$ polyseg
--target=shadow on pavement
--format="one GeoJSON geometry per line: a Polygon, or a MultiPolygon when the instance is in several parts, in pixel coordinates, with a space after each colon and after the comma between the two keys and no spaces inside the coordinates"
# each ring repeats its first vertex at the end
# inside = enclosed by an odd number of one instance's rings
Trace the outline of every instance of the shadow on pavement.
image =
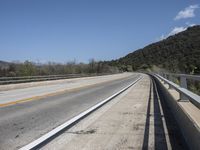
{"type": "Polygon", "coordinates": [[[180,150],[184,150],[188,149],[188,148],[183,137],[174,117],[169,107],[166,102],[167,101],[160,90],[159,91],[159,86],[156,91],[156,85],[158,85],[156,80],[152,79],[151,84],[152,86],[150,88],[148,104],[147,108],[146,121],[145,125],[144,138],[142,148],[143,150],[147,150],[153,148],[157,150],[164,150],[171,149],[180,150]],[[154,147],[149,147],[150,120],[150,116],[154,118],[154,147]],[[167,144],[166,136],[163,123],[164,119],[166,122],[166,126],[169,138],[169,143],[167,144]],[[153,114],[150,114],[151,106],[151,101],[153,101],[153,105],[154,109],[153,114]],[[161,110],[160,105],[161,105],[163,111],[162,115],[161,110]],[[170,146],[170,147],[167,146],[171,145],[170,146]]]}

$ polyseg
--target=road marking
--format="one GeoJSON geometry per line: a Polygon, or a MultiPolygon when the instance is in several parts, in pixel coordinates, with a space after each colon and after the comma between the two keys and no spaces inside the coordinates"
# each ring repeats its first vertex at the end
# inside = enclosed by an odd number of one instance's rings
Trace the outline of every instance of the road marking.
{"type": "Polygon", "coordinates": [[[54,96],[61,94],[63,94],[67,92],[72,92],[86,88],[95,86],[101,84],[105,83],[107,81],[99,83],[83,86],[82,87],[78,87],[70,89],[61,90],[56,92],[51,93],[37,96],[35,96],[28,98],[18,100],[10,102],[0,104],[0,107],[4,107],[17,104],[22,103],[24,103],[30,101],[36,100],[40,100],[47,97],[54,96]]]}
{"type": "Polygon", "coordinates": [[[144,77],[140,75],[136,80],[118,92],[114,94],[106,99],[100,102],[83,112],[72,118],[61,125],[52,130],[39,138],[27,145],[19,149],[20,150],[29,150],[37,148],[39,146],[46,141],[60,132],[76,122],[83,118],[87,115],[99,108],[117,96],[129,88],[134,85],[140,80],[144,77]]]}
{"type": "Polygon", "coordinates": [[[49,97],[51,96],[55,96],[60,94],[64,94],[66,92],[71,92],[79,90],[85,88],[92,86],[95,86],[93,85],[89,85],[87,86],[74,88],[72,89],[68,89],[55,92],[47,94],[36,96],[28,98],[23,99],[10,102],[6,103],[0,104],[0,107],[5,107],[10,105],[14,105],[15,104],[27,102],[27,101],[40,100],[43,98],[49,97]]]}

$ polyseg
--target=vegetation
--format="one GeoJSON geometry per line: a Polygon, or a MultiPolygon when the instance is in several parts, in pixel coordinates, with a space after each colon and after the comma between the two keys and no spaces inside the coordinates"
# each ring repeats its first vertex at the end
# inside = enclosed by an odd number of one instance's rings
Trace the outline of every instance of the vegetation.
{"type": "Polygon", "coordinates": [[[0,76],[21,76],[44,75],[67,74],[95,73],[115,73],[121,71],[126,71],[145,70],[147,71],[164,69],[166,73],[166,71],[177,73],[196,74],[200,74],[200,25],[196,26],[190,27],[185,31],[180,33],[173,36],[171,36],[164,40],[151,44],[147,46],[142,49],[137,50],[123,57],[116,60],[108,61],[103,61],[97,62],[93,59],[90,60],[88,64],[81,63],[77,63],[74,61],[63,64],[56,63],[50,62],[47,64],[43,64],[35,63],[28,61],[23,62],[25,63],[8,63],[0,61],[0,76]]]}
{"type": "Polygon", "coordinates": [[[34,63],[35,62],[26,61],[22,63],[14,63],[0,62],[0,76],[9,76],[13,77],[18,76],[25,76],[44,75],[53,75],[72,74],[85,74],[104,73],[115,73],[119,72],[118,68],[114,66],[110,66],[106,64],[103,62],[97,62],[93,59],[91,59],[88,64],[80,63],[76,63],[75,61],[69,62],[65,64],[61,64],[52,62],[50,62],[46,64],[34,63]]]}
{"type": "Polygon", "coordinates": [[[121,70],[125,71],[136,70],[145,70],[157,68],[161,68],[166,70],[170,72],[178,73],[195,74],[200,74],[200,27],[199,25],[197,26],[190,27],[185,31],[180,33],[173,36],[171,36],[164,40],[154,43],[143,48],[133,52],[127,55],[126,56],[116,60],[106,62],[107,64],[112,66],[116,66],[121,70]]]}

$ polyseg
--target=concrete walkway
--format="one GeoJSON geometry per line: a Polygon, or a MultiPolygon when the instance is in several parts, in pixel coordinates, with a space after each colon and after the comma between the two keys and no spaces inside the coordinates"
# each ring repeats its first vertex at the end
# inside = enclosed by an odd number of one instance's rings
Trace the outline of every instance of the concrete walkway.
{"type": "Polygon", "coordinates": [[[110,150],[115,149],[163,149],[161,150],[170,149],[188,149],[181,137],[180,132],[176,126],[176,124],[172,114],[170,114],[169,108],[165,107],[161,107],[162,103],[161,102],[155,86],[151,82],[150,78],[146,75],[144,75],[144,78],[135,85],[125,92],[113,100],[78,123],[53,140],[41,149],[60,149],[64,150],[68,149],[73,150],[85,149],[88,150],[99,150],[106,149],[110,150]]]}

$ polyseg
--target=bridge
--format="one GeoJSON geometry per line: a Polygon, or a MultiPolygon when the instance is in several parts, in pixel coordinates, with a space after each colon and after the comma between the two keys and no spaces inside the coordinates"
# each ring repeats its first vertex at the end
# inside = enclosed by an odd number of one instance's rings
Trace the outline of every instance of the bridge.
{"type": "Polygon", "coordinates": [[[32,149],[64,149],[87,149],[91,150],[96,149],[159,149],[163,150],[168,149],[185,149],[200,150],[200,96],[191,91],[189,86],[192,83],[200,81],[200,76],[180,74],[154,73],[149,74],[139,73],[123,73],[119,74],[94,76],[68,76],[25,77],[21,78],[0,78],[0,109],[0,150],[17,149],[25,150],[32,149]]]}

